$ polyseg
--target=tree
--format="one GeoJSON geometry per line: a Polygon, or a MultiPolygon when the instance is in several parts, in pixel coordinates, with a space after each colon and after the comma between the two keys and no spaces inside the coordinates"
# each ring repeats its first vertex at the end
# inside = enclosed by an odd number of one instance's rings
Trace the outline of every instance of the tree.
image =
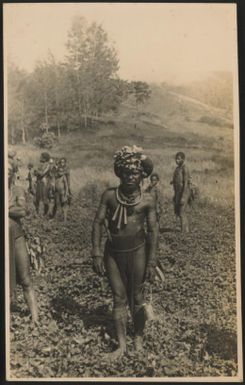
{"type": "Polygon", "coordinates": [[[17,139],[21,138],[22,143],[25,144],[28,137],[28,126],[30,118],[30,113],[28,95],[28,88],[30,80],[30,77],[28,73],[20,69],[11,62],[8,68],[8,123],[10,140],[13,145],[17,139]]]}
{"type": "Polygon", "coordinates": [[[83,122],[87,128],[87,120],[89,116],[97,116],[107,109],[109,104],[105,103],[106,96],[113,92],[112,79],[116,79],[116,73],[118,69],[118,61],[115,49],[109,43],[107,35],[102,26],[95,23],[89,25],[84,18],[76,17],[73,21],[71,29],[68,35],[67,47],[68,51],[67,60],[67,68],[70,79],[74,87],[74,92],[72,96],[77,107],[77,111],[81,127],[83,122]]]}
{"type": "Polygon", "coordinates": [[[144,104],[145,103],[147,99],[149,99],[151,94],[151,90],[149,86],[146,82],[138,81],[134,81],[136,82],[132,82],[132,91],[134,95],[136,103],[137,109],[140,104],[144,104]]]}

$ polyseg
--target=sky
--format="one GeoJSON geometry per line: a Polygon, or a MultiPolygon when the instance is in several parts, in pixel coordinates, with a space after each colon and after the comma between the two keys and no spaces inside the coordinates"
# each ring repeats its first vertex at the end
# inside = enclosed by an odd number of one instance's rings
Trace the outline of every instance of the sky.
{"type": "Polygon", "coordinates": [[[50,50],[59,61],[63,59],[66,51],[65,44],[72,19],[76,15],[84,16],[88,22],[97,22],[102,24],[118,53],[120,68],[118,73],[121,78],[131,80],[141,80],[149,82],[161,82],[170,80],[178,82],[183,82],[197,79],[210,71],[236,71],[237,64],[236,57],[237,53],[236,38],[236,4],[206,4],[128,3],[28,3],[4,4],[4,58],[15,62],[21,68],[32,71],[37,60],[45,58],[50,50]]]}

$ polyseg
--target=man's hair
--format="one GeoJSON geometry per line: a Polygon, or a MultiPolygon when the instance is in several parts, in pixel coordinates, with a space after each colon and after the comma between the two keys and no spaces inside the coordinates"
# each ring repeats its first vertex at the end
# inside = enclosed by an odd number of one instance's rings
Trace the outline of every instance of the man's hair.
{"type": "Polygon", "coordinates": [[[150,177],[151,182],[153,178],[153,177],[157,178],[157,179],[159,182],[160,178],[158,174],[159,173],[154,172],[156,173],[152,173],[150,177]]]}
{"type": "Polygon", "coordinates": [[[178,156],[182,158],[184,160],[185,160],[185,156],[184,152],[177,152],[175,158],[179,157],[178,156]]]}
{"type": "Polygon", "coordinates": [[[122,150],[117,151],[114,156],[114,171],[117,177],[121,178],[123,172],[128,171],[136,170],[140,172],[143,178],[145,178],[149,176],[153,170],[153,164],[151,159],[143,153],[143,149],[134,145],[132,146],[125,146],[120,149],[122,150]]]}
{"type": "Polygon", "coordinates": [[[41,153],[40,160],[46,162],[48,162],[50,159],[50,154],[46,152],[42,152],[44,153],[41,153]]]}

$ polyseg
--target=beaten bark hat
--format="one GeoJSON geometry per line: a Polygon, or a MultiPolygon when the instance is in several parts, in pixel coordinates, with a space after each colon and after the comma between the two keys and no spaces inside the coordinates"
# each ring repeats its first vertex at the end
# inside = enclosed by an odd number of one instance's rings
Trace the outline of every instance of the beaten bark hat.
{"type": "Polygon", "coordinates": [[[151,159],[143,153],[143,149],[134,145],[132,146],[125,146],[120,150],[115,153],[114,158],[115,159],[114,164],[114,171],[117,177],[121,178],[122,174],[125,170],[136,170],[141,172],[143,178],[147,177],[152,173],[153,169],[153,163],[151,159]]]}

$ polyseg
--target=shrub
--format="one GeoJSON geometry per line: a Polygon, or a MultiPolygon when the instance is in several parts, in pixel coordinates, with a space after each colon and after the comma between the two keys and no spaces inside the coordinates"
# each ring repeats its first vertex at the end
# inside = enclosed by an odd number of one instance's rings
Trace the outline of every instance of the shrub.
{"type": "Polygon", "coordinates": [[[51,149],[52,148],[55,141],[56,141],[56,137],[54,133],[52,132],[48,133],[44,133],[41,137],[35,137],[33,142],[35,143],[33,144],[41,148],[51,149]]]}

